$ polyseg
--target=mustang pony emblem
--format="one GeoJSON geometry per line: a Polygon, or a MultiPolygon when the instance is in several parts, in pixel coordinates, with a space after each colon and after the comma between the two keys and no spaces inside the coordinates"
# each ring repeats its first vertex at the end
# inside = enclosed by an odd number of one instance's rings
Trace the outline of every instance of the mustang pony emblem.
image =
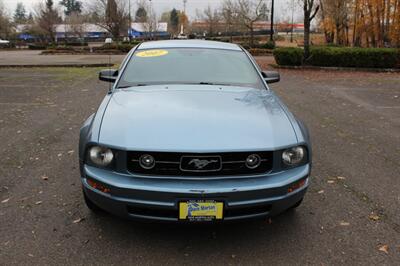
{"type": "Polygon", "coordinates": [[[190,165],[194,164],[194,166],[198,169],[202,169],[208,165],[212,163],[218,163],[218,160],[203,160],[197,159],[193,159],[187,164],[190,165]]]}

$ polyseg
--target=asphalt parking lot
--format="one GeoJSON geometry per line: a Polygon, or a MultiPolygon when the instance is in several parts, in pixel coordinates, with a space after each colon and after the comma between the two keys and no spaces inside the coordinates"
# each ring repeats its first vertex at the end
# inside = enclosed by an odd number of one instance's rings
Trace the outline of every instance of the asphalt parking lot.
{"type": "Polygon", "coordinates": [[[95,111],[107,90],[107,85],[96,80],[98,69],[82,68],[34,69],[1,69],[0,79],[0,265],[108,264],[175,265],[180,264],[223,265],[400,265],[400,74],[392,73],[333,72],[318,71],[281,70],[282,82],[272,86],[293,112],[308,124],[313,139],[314,165],[310,188],[304,202],[297,210],[269,220],[232,224],[203,225],[144,224],[119,219],[108,215],[97,216],[90,213],[83,202],[80,185],[77,152],[79,129],[85,118],[95,111]]]}

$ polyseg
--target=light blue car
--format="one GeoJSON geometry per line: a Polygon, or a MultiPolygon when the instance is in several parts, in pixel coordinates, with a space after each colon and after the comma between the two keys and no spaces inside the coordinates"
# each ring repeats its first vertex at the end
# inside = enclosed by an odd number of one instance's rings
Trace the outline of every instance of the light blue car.
{"type": "Polygon", "coordinates": [[[80,130],[80,167],[84,198],[87,205],[93,211],[103,210],[122,217],[163,221],[227,221],[272,216],[300,205],[308,187],[311,167],[311,146],[308,131],[305,125],[291,114],[287,108],[267,85],[280,79],[277,72],[262,72],[250,54],[237,44],[192,40],[143,42],[129,52],[119,70],[105,70],[100,73],[99,79],[114,83],[95,114],[89,117],[80,130]]]}

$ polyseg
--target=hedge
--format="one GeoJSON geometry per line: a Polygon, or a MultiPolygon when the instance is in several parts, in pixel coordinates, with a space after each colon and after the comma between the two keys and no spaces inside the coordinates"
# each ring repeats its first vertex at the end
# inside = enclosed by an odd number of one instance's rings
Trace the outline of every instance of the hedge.
{"type": "MultiPolygon", "coordinates": [[[[354,48],[332,47],[312,47],[310,51],[311,55],[309,59],[304,63],[311,66],[332,67],[346,67],[369,68],[400,68],[400,49],[380,48],[354,48]]],[[[303,60],[303,49],[299,48],[279,48],[274,50],[274,55],[276,62],[280,65],[297,66],[302,64],[303,60]]]]}
{"type": "Polygon", "coordinates": [[[134,46],[135,48],[135,44],[127,44],[129,43],[123,44],[118,44],[114,43],[112,44],[106,44],[100,47],[96,47],[92,50],[97,51],[105,51],[116,50],[126,53],[128,53],[134,46]]]}
{"type": "Polygon", "coordinates": [[[28,47],[31,50],[46,50],[47,46],[46,44],[29,44],[28,47]]]}
{"type": "Polygon", "coordinates": [[[247,50],[249,51],[249,53],[254,56],[260,56],[271,55],[273,50],[271,49],[252,48],[251,48],[247,50]]]}
{"type": "Polygon", "coordinates": [[[311,49],[311,56],[306,63],[315,66],[353,67],[366,68],[394,68],[399,66],[400,60],[400,55],[399,50],[395,49],[381,48],[347,48],[325,47],[315,47],[311,49]]]}
{"type": "Polygon", "coordinates": [[[289,47],[291,48],[278,48],[274,49],[273,53],[275,60],[276,61],[278,65],[294,66],[298,66],[302,64],[303,58],[303,50],[299,48],[295,48],[289,47]]]}

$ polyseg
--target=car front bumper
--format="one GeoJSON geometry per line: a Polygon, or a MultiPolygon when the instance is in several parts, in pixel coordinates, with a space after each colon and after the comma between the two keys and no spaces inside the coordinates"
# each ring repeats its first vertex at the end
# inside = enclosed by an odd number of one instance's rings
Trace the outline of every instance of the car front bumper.
{"type": "Polygon", "coordinates": [[[224,220],[236,220],[277,215],[299,202],[304,196],[309,184],[310,164],[282,172],[260,176],[241,178],[198,180],[190,180],[140,177],[112,172],[85,165],[82,180],[84,192],[89,199],[101,208],[115,215],[126,218],[156,220],[161,221],[179,221],[178,206],[180,202],[191,200],[212,200],[224,202],[224,220]],[[103,193],[89,185],[88,178],[100,182],[110,189],[110,193],[103,193]],[[301,187],[289,192],[289,188],[303,180],[305,181],[301,187]]]}

